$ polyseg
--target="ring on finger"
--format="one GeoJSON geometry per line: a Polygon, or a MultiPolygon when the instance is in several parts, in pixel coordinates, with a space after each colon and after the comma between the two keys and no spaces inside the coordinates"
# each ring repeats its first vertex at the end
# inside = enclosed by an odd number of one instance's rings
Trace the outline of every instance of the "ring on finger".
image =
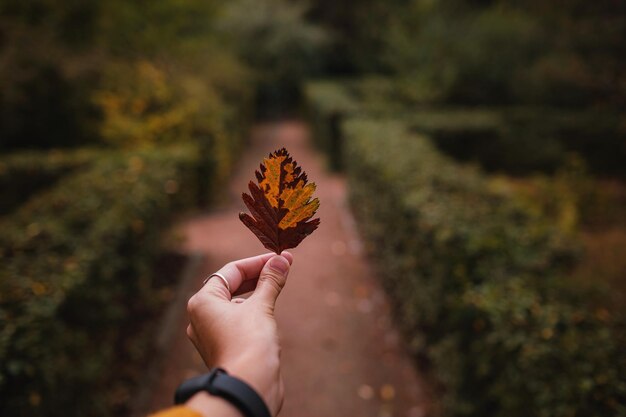
{"type": "Polygon", "coordinates": [[[220,279],[224,284],[229,292],[230,293],[231,293],[230,286],[228,281],[225,277],[225,276],[220,273],[214,273],[209,276],[203,281],[203,285],[205,285],[213,276],[220,278],[220,279]]]}

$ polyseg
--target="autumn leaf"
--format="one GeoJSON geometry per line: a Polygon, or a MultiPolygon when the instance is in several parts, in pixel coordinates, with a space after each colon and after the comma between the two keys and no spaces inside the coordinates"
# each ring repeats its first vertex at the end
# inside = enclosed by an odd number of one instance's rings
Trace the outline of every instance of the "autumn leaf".
{"type": "Polygon", "coordinates": [[[258,185],[251,181],[248,186],[250,194],[243,193],[242,198],[251,213],[239,213],[240,219],[258,238],[266,248],[278,254],[286,249],[295,247],[307,236],[317,229],[320,223],[320,218],[311,219],[319,207],[319,202],[317,198],[311,199],[316,188],[315,183],[308,183],[306,174],[291,157],[285,148],[270,153],[260,166],[260,171],[255,171],[258,185]]]}

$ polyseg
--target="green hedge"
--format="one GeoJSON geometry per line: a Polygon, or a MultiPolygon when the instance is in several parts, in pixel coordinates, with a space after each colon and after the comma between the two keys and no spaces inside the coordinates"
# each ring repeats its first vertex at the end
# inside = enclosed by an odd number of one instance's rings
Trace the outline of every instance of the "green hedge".
{"type": "MultiPolygon", "coordinates": [[[[503,116],[505,121],[502,134],[510,142],[525,142],[526,149],[512,149],[508,152],[526,151],[530,154],[537,152],[555,152],[556,148],[560,147],[567,158],[567,153],[576,153],[588,166],[591,172],[605,176],[626,176],[626,119],[624,115],[610,110],[597,109],[582,111],[570,111],[551,108],[521,108],[505,111],[503,116]]],[[[501,164],[501,169],[507,168],[505,164],[501,164]]]]}
{"type": "Polygon", "coordinates": [[[489,182],[478,171],[458,165],[440,153],[425,136],[410,132],[406,122],[354,118],[345,122],[346,166],[354,211],[371,253],[377,258],[381,277],[393,300],[397,316],[416,358],[431,364],[436,379],[441,383],[444,414],[458,416],[605,416],[626,415],[626,369],[623,334],[616,331],[617,320],[603,307],[591,307],[599,298],[564,278],[576,257],[577,248],[549,222],[528,211],[511,196],[490,190],[489,182]]]}
{"type": "Polygon", "coordinates": [[[347,89],[332,81],[310,82],[304,86],[304,92],[307,108],[307,114],[313,129],[313,137],[317,146],[327,155],[329,168],[335,171],[342,170],[342,141],[340,127],[344,117],[359,111],[359,104],[347,89]]]}
{"type": "Polygon", "coordinates": [[[36,192],[50,186],[65,175],[72,173],[77,169],[85,167],[92,162],[95,158],[103,155],[103,151],[92,148],[82,148],[73,150],[31,151],[24,151],[0,156],[0,194],[2,198],[0,202],[0,215],[6,214],[25,201],[36,192]]]}
{"type": "Polygon", "coordinates": [[[566,162],[568,155],[567,149],[558,139],[554,130],[546,128],[545,123],[531,117],[534,111],[525,112],[514,109],[495,110],[483,109],[434,109],[415,112],[404,118],[415,132],[427,134],[438,148],[459,160],[479,163],[485,169],[491,171],[502,171],[515,174],[525,174],[537,171],[553,172],[566,162]]]}
{"type": "Polygon", "coordinates": [[[179,147],[160,150],[113,154],[98,160],[89,168],[64,178],[47,191],[37,194],[15,212],[0,221],[0,323],[0,415],[58,416],[94,416],[117,415],[116,408],[127,401],[118,389],[120,381],[131,384],[116,362],[121,354],[123,363],[146,361],[145,345],[140,337],[142,329],[136,327],[139,315],[155,304],[155,292],[149,269],[158,247],[159,234],[175,206],[193,203],[196,199],[198,150],[194,147],[179,147]]]}
{"type": "Polygon", "coordinates": [[[460,160],[479,162],[485,169],[516,174],[524,174],[536,172],[553,172],[564,165],[574,153],[589,166],[590,171],[599,175],[626,176],[626,131],[623,127],[623,117],[615,113],[594,111],[569,111],[550,108],[506,108],[498,111],[467,110],[419,111],[408,117],[415,130],[429,134],[441,149],[460,160]]]}
{"type": "Polygon", "coordinates": [[[592,172],[603,175],[626,175],[626,133],[622,116],[616,113],[596,111],[573,111],[554,108],[522,107],[506,107],[501,109],[429,107],[403,98],[400,92],[394,93],[398,86],[392,83],[382,83],[372,86],[372,80],[317,81],[308,83],[305,87],[305,94],[317,143],[328,155],[330,166],[338,171],[342,168],[343,138],[341,123],[347,116],[356,115],[387,118],[391,117],[405,120],[416,132],[428,134],[440,149],[460,160],[477,162],[487,170],[519,174],[542,172],[553,172],[567,162],[571,154],[575,153],[586,162],[592,172]]]}

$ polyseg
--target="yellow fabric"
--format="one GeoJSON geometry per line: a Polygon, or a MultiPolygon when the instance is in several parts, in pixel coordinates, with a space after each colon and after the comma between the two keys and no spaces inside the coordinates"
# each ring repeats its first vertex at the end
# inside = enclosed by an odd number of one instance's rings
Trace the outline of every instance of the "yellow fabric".
{"type": "Polygon", "coordinates": [[[177,406],[159,412],[151,415],[148,417],[202,417],[202,415],[196,411],[184,406],[177,406]]]}

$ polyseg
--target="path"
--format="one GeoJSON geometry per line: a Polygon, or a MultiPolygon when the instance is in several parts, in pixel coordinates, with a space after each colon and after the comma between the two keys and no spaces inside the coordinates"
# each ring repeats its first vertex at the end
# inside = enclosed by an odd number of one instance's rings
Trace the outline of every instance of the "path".
{"type": "MultiPolygon", "coordinates": [[[[398,334],[392,325],[387,300],[361,251],[361,246],[346,205],[346,186],[343,178],[327,174],[318,156],[310,147],[305,126],[296,122],[261,126],[253,131],[251,142],[230,185],[231,200],[227,207],[187,221],[182,227],[186,237],[185,250],[206,253],[207,260],[197,280],[197,288],[204,277],[231,260],[255,255],[266,251],[256,239],[240,222],[237,215],[243,208],[240,197],[258,164],[269,151],[285,146],[317,185],[321,206],[318,214],[322,220],[320,228],[297,248],[292,250],[295,260],[285,289],[281,295],[276,310],[282,345],[282,368],[287,395],[280,417],[419,417],[426,416],[426,399],[409,357],[405,352],[398,334]]],[[[165,361],[166,365],[151,402],[152,410],[170,405],[172,394],[180,380],[206,370],[185,334],[185,323],[181,323],[179,333],[165,361]]]]}

